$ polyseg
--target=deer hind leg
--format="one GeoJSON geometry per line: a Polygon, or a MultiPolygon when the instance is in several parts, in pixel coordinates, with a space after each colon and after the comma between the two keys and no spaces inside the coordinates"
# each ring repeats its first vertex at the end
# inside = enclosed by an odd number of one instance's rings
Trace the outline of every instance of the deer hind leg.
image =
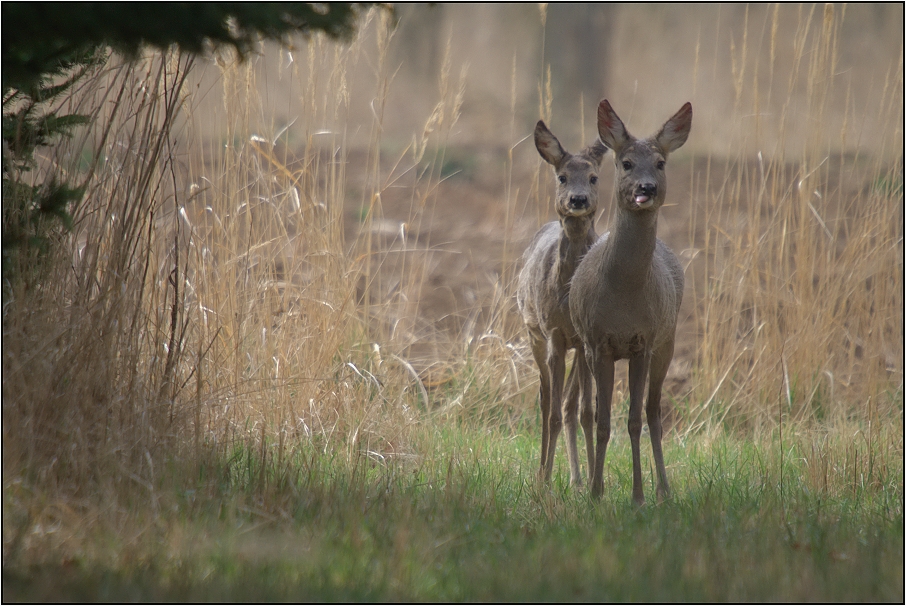
{"type": "Polygon", "coordinates": [[[657,496],[659,503],[669,497],[670,491],[665,468],[662,447],[662,425],[660,404],[663,384],[673,353],[673,342],[655,354],[652,359],[650,373],[648,396],[646,407],[646,412],[657,476],[657,496]]]}

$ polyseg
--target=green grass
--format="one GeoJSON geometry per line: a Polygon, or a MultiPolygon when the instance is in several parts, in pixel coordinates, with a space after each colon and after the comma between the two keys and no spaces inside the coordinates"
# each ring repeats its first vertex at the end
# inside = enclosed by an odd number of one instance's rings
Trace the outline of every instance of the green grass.
{"type": "MultiPolygon", "coordinates": [[[[878,437],[869,456],[847,441],[798,436],[785,440],[782,465],[777,437],[753,440],[721,435],[668,440],[666,456],[674,493],[671,501],[635,509],[629,501],[631,463],[626,436],[613,439],[604,478],[608,489],[599,503],[568,487],[565,459],[549,489],[534,482],[537,449],[534,435],[434,427],[419,430],[410,454],[382,462],[363,455],[349,462],[335,456],[303,451],[261,470],[258,448],[238,449],[230,462],[211,463],[199,472],[194,486],[158,486],[153,497],[86,505],[82,518],[37,538],[34,519],[23,525],[19,551],[4,558],[3,601],[297,601],[495,600],[516,601],[903,601],[903,468],[901,452],[878,437]]],[[[653,501],[650,468],[646,472],[646,496],[653,501]]]]}

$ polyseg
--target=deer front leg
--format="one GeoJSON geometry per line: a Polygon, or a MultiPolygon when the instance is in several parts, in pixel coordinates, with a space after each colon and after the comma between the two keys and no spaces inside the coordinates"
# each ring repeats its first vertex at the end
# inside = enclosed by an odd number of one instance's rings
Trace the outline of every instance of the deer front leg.
{"type": "Polygon", "coordinates": [[[585,438],[587,460],[587,471],[589,486],[593,481],[593,477],[595,453],[595,442],[594,431],[595,415],[592,400],[593,391],[591,370],[589,366],[582,347],[578,347],[576,351],[576,369],[578,381],[580,385],[580,420],[585,438]]]}
{"type": "Polygon", "coordinates": [[[540,378],[539,398],[540,404],[542,428],[541,451],[539,474],[539,479],[544,479],[544,475],[548,456],[550,404],[550,373],[548,365],[547,340],[540,334],[540,330],[529,328],[532,353],[539,370],[540,378]]]}
{"type": "Polygon", "coordinates": [[[579,401],[582,389],[581,384],[584,379],[584,361],[580,361],[578,352],[574,360],[574,364],[567,380],[566,390],[563,397],[564,403],[564,424],[567,442],[567,452],[570,469],[570,484],[577,487],[582,486],[582,480],[578,457],[577,444],[577,426],[579,401]]]}
{"type": "Polygon", "coordinates": [[[550,370],[550,390],[547,457],[545,461],[544,479],[547,483],[551,480],[555,456],[556,443],[563,424],[562,413],[562,400],[565,370],[565,360],[566,348],[564,339],[559,331],[554,331],[549,341],[548,358],[548,366],[550,370]]]}
{"type": "Polygon", "coordinates": [[[673,354],[673,343],[671,343],[660,352],[652,358],[646,412],[657,476],[657,496],[659,503],[668,498],[670,491],[665,468],[662,449],[662,428],[660,403],[663,383],[673,354]]]}
{"type": "Polygon", "coordinates": [[[633,470],[632,501],[638,506],[643,506],[645,502],[642,480],[640,453],[640,439],[642,424],[642,407],[644,396],[645,384],[648,374],[650,355],[645,352],[632,357],[629,361],[629,380],[630,402],[628,424],[628,431],[631,443],[633,470]]]}
{"type": "Polygon", "coordinates": [[[591,491],[594,497],[599,498],[603,492],[603,471],[607,445],[609,441],[611,429],[611,408],[614,374],[614,360],[612,356],[595,353],[589,361],[591,365],[597,389],[596,407],[597,429],[594,463],[594,468],[591,491]]]}

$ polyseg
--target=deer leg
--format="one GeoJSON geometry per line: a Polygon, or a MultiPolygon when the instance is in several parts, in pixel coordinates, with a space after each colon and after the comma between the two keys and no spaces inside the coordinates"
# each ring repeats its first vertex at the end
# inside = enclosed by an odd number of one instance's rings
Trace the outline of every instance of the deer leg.
{"type": "Polygon", "coordinates": [[[608,354],[595,353],[589,361],[592,368],[597,389],[596,415],[597,421],[596,447],[594,461],[594,468],[591,491],[594,497],[599,498],[603,492],[603,474],[604,462],[611,429],[611,408],[614,374],[614,358],[608,354]]]}
{"type": "Polygon", "coordinates": [[[645,382],[647,378],[650,356],[646,351],[629,359],[629,382],[630,400],[628,424],[628,429],[631,445],[633,468],[632,500],[638,506],[643,506],[645,501],[642,480],[640,452],[640,439],[642,424],[642,405],[644,397],[645,382]]]}
{"type": "Polygon", "coordinates": [[[589,484],[591,484],[593,477],[595,453],[595,404],[593,400],[594,391],[592,375],[586,360],[586,365],[583,372],[584,376],[582,391],[582,399],[581,422],[585,438],[587,459],[587,472],[589,484]]]}
{"type": "Polygon", "coordinates": [[[539,478],[543,479],[548,455],[549,435],[550,395],[550,373],[548,365],[547,346],[547,340],[536,330],[530,329],[531,347],[534,358],[539,369],[540,379],[540,388],[539,398],[541,411],[542,433],[539,478]]]}
{"type": "Polygon", "coordinates": [[[567,444],[567,451],[570,469],[570,483],[574,486],[581,486],[582,482],[577,449],[577,427],[579,399],[582,381],[579,356],[578,352],[574,359],[573,367],[569,375],[563,400],[564,416],[564,422],[567,444]]]}
{"type": "Polygon", "coordinates": [[[666,346],[652,358],[650,373],[648,396],[646,407],[646,412],[657,476],[657,496],[659,503],[669,497],[670,492],[664,462],[662,448],[662,431],[660,403],[663,383],[673,354],[673,342],[666,346]]]}
{"type": "Polygon", "coordinates": [[[594,448],[594,424],[595,416],[592,404],[592,379],[590,370],[582,346],[576,348],[575,369],[572,373],[577,375],[577,382],[580,388],[580,420],[585,438],[588,481],[590,486],[593,480],[593,474],[595,453],[594,448]]]}
{"type": "Polygon", "coordinates": [[[556,443],[563,424],[562,411],[562,400],[565,370],[565,357],[566,349],[564,340],[559,331],[554,331],[550,338],[548,364],[550,371],[550,391],[548,445],[544,476],[545,481],[550,481],[552,474],[555,456],[556,443]]]}

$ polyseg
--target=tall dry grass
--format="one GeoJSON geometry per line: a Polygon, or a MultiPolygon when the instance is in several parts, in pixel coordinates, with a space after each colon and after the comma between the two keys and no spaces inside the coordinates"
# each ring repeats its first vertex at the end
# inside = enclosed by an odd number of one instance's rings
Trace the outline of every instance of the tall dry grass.
{"type": "Polygon", "coordinates": [[[701,233],[696,251],[704,260],[691,264],[700,347],[686,423],[691,430],[707,423],[728,421],[746,427],[776,427],[782,422],[805,424],[850,420],[903,419],[903,78],[901,46],[899,65],[886,73],[882,90],[870,108],[851,107],[847,119],[858,124],[860,112],[877,112],[888,126],[876,156],[862,156],[846,138],[847,124],[831,123],[824,114],[831,96],[846,94],[837,73],[839,35],[844,13],[832,5],[802,7],[793,43],[794,59],[788,74],[777,69],[774,49],[787,42],[777,39],[779,7],[774,7],[771,24],[758,40],[743,36],[740,47],[732,49],[734,66],[744,66],[746,54],[762,47],[771,49],[754,74],[740,67],[733,75],[738,104],[731,119],[742,125],[744,116],[779,111],[779,144],[750,158],[741,154],[728,159],[726,166],[717,158],[698,159],[692,168],[692,223],[701,233]],[[807,139],[801,153],[787,153],[786,127],[805,120],[807,139]],[[741,93],[768,73],[768,87],[752,92],[753,107],[740,106],[741,93]],[[800,89],[805,88],[804,106],[790,103],[800,89]]]}
{"type": "Polygon", "coordinates": [[[203,374],[193,378],[200,440],[229,445],[249,438],[289,445],[316,441],[326,451],[380,454],[400,448],[418,407],[425,408],[426,389],[407,358],[413,332],[418,330],[418,297],[411,294],[423,278],[428,259],[407,243],[406,225],[388,232],[382,217],[382,191],[402,180],[411,191],[413,211],[409,224],[420,222],[436,180],[435,161],[424,161],[433,146],[435,155],[457,113],[457,91],[441,90],[442,98],[421,134],[400,154],[389,174],[382,170],[381,117],[389,80],[385,59],[392,32],[386,13],[376,13],[361,28],[374,32],[346,48],[316,37],[304,63],[293,61],[279,77],[291,80],[289,88],[295,91],[292,125],[278,125],[258,116],[262,100],[256,97],[258,62],[239,63],[228,56],[218,62],[224,84],[224,141],[209,142],[203,154],[193,158],[192,171],[197,198],[179,210],[181,223],[188,229],[185,244],[193,258],[192,305],[198,315],[196,343],[204,345],[203,374]],[[374,58],[374,118],[368,150],[351,158],[346,142],[348,99],[346,64],[365,52],[374,58]],[[353,242],[345,242],[344,208],[351,198],[361,209],[359,235],[353,242]],[[281,137],[289,132],[294,139],[292,148],[281,137]]]}
{"type": "MultiPolygon", "coordinates": [[[[179,56],[150,56],[141,62],[111,67],[70,100],[97,114],[96,124],[73,143],[50,150],[47,159],[90,183],[87,197],[75,213],[76,225],[37,283],[16,285],[3,311],[3,461],[5,476],[72,495],[115,495],[123,485],[154,497],[165,469],[184,469],[188,476],[242,448],[289,468],[303,451],[383,462],[410,455],[417,446],[411,429],[433,423],[519,424],[535,416],[536,377],[521,329],[511,313],[518,245],[506,242],[499,282],[488,300],[477,301],[457,332],[444,332],[422,318],[420,299],[442,243],[414,237],[435,213],[444,164],[464,98],[464,76],[445,60],[431,113],[414,117],[409,144],[388,145],[382,121],[394,75],[387,58],[394,31],[386,12],[369,13],[355,42],[346,47],[315,36],[300,49],[284,48],[277,74],[260,57],[242,63],[226,54],[203,66],[179,56]],[[186,86],[193,71],[216,70],[223,83],[222,136],[204,140],[194,108],[202,89],[186,86]],[[365,149],[350,149],[350,66],[358,61],[371,65],[369,143],[365,149]],[[289,80],[291,120],[277,122],[260,92],[265,77],[289,80]],[[411,212],[403,223],[385,220],[382,200],[402,190],[411,212]],[[346,225],[349,206],[361,209],[355,226],[346,225]]],[[[806,114],[815,135],[803,154],[792,157],[781,144],[754,157],[696,157],[669,169],[690,171],[690,192],[670,192],[690,209],[688,276],[697,343],[690,389],[675,394],[678,429],[686,434],[722,426],[748,429],[847,423],[902,423],[903,309],[902,67],[890,73],[875,109],[889,119],[887,153],[866,157],[821,144],[822,111],[833,88],[840,16],[831,8],[802,11],[794,70],[784,74],[769,60],[770,86],[738,114],[779,106],[786,125],[806,114]],[[792,88],[808,87],[809,108],[790,107],[792,88]]],[[[513,119],[500,196],[513,208],[504,229],[524,215],[542,217],[550,207],[546,173],[538,162],[526,185],[519,183],[514,151],[523,140],[513,119]]],[[[539,87],[541,111],[551,117],[550,73],[539,87]]],[[[757,41],[745,38],[732,52],[745,56],[757,41]]],[[[736,73],[737,90],[747,88],[752,74],[736,73]]],[[[773,49],[772,28],[758,44],[773,49]]]]}
{"type": "MultiPolygon", "coordinates": [[[[69,101],[96,114],[96,123],[79,139],[51,150],[46,161],[91,184],[75,215],[76,229],[63,240],[38,285],[19,284],[4,309],[3,385],[4,469],[13,477],[60,487],[64,494],[92,493],[125,483],[154,494],[162,469],[175,466],[192,474],[240,447],[291,461],[301,448],[352,458],[364,455],[379,461],[408,454],[408,428],[425,416],[442,416],[460,409],[455,396],[438,407],[434,387],[451,391],[452,366],[463,367],[473,339],[481,358],[483,328],[473,326],[453,343],[419,317],[419,294],[432,261],[433,242],[408,237],[433,210],[450,135],[463,102],[462,78],[447,61],[438,79],[437,103],[408,144],[387,160],[381,119],[392,76],[386,59],[393,32],[390,13],[377,9],[360,25],[364,34],[348,47],[314,35],[300,61],[288,60],[278,74],[262,72],[260,57],[241,62],[231,54],[218,54],[205,66],[176,55],[151,55],[140,62],[109,68],[69,101]],[[373,67],[371,140],[366,150],[349,156],[347,65],[367,57],[373,67]],[[204,140],[199,134],[193,93],[191,71],[217,68],[224,88],[220,139],[204,140]],[[293,121],[280,125],[262,111],[266,103],[257,93],[259,76],[290,80],[293,121]],[[388,188],[404,188],[412,203],[409,219],[389,230],[382,211],[382,196],[388,188]],[[344,207],[357,200],[362,212],[353,241],[345,241],[344,207]],[[435,369],[426,357],[440,350],[435,369]]],[[[459,400],[477,379],[473,374],[459,388],[459,400]]],[[[492,346],[507,352],[506,343],[497,336],[492,346]]]]}
{"type": "Polygon", "coordinates": [[[162,449],[178,448],[184,429],[183,413],[178,400],[187,321],[183,285],[186,261],[171,239],[161,237],[156,227],[166,200],[171,203],[184,179],[179,165],[180,153],[171,133],[184,101],[184,84],[192,60],[178,55],[131,64],[115,64],[85,83],[67,103],[72,110],[94,116],[94,126],[51,150],[41,159],[43,166],[86,185],[86,199],[73,211],[74,227],[51,251],[40,267],[20,268],[17,275],[29,277],[8,284],[3,314],[3,471],[61,484],[76,492],[133,480],[140,485],[154,476],[153,457],[162,449]]]}

